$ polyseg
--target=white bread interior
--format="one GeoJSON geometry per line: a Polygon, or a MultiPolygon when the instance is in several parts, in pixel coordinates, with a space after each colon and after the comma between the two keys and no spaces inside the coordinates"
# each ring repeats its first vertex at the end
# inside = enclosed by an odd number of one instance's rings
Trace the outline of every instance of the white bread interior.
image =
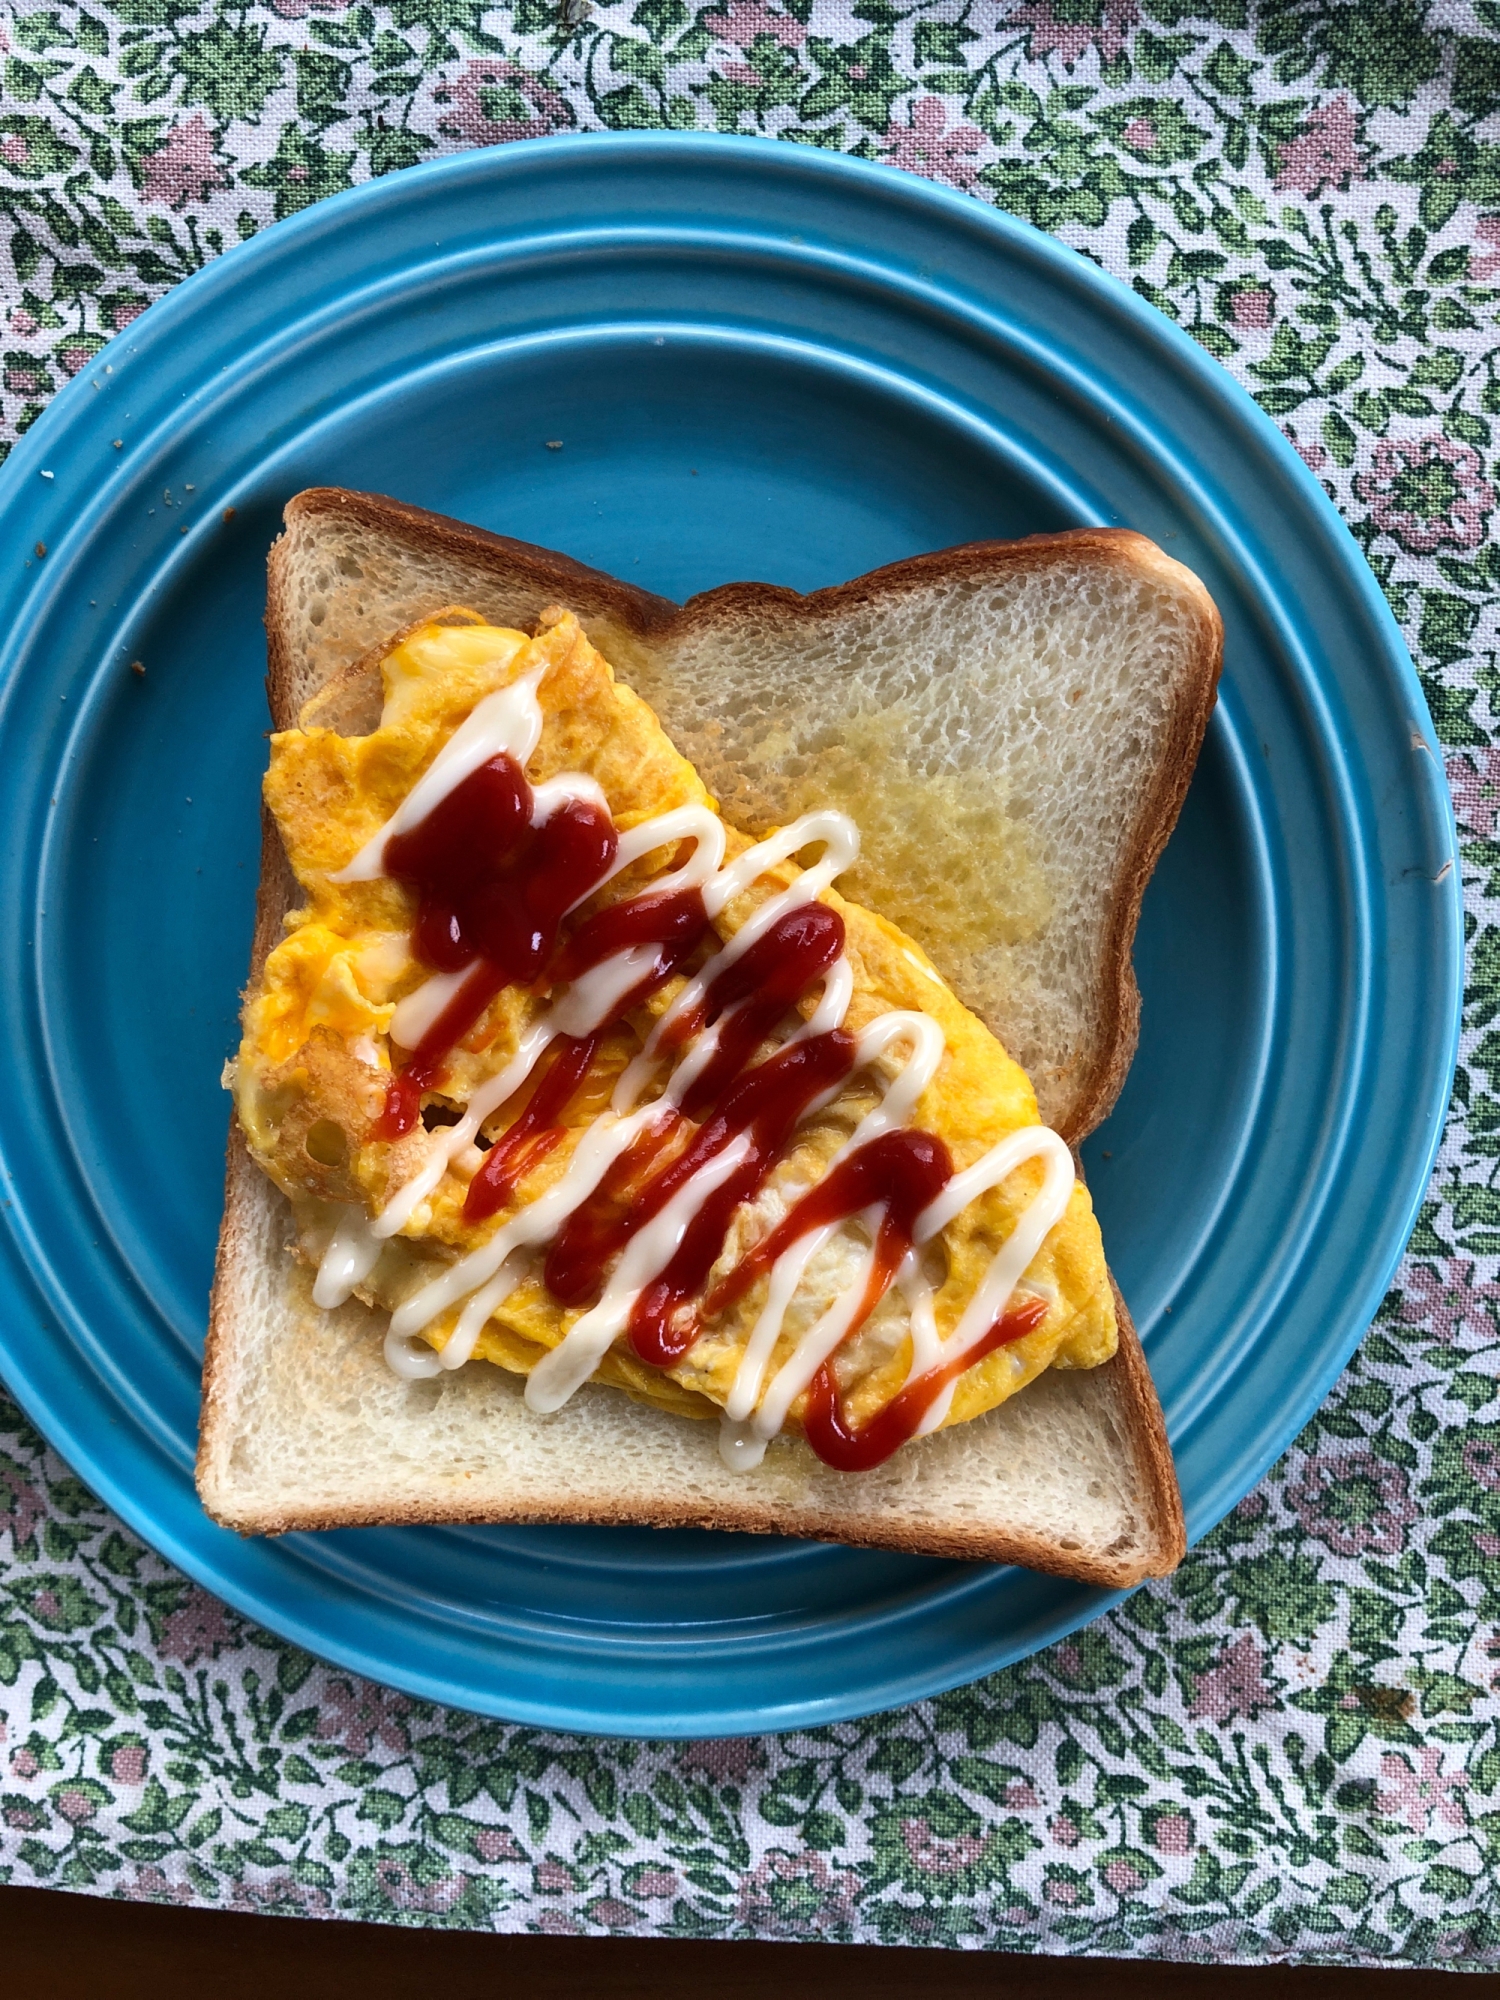
{"type": "MultiPolygon", "coordinates": [[[[1221,645],[1217,615],[1197,579],[1138,535],[1106,530],[944,551],[806,598],[760,585],[731,585],[679,608],[562,558],[381,499],[327,488],[294,499],[271,560],[267,615],[273,721],[287,728],[311,699],[321,720],[350,731],[373,727],[380,701],[372,650],[410,620],[454,602],[523,629],[552,601],[575,609],[598,648],[649,702],[735,822],[758,834],[805,805],[797,783],[856,750],[837,799],[863,821],[887,780],[933,856],[934,881],[972,879],[987,790],[1024,813],[1021,846],[1045,879],[1043,922],[1019,940],[943,945],[943,894],[927,891],[928,930],[894,909],[1031,1073],[1047,1120],[1076,1142],[1108,1111],[1133,1052],[1139,1003],[1128,959],[1141,892],[1178,811],[1212,702],[1221,645]]],[[[1024,1564],[1119,1586],[1173,1568],[1185,1547],[1181,1508],[1158,1402],[1122,1301],[1120,1353],[1101,1369],[1049,1373],[988,1416],[909,1444],[878,1470],[850,1476],[825,1468],[798,1438],[780,1439],[754,1475],[721,1466],[715,1430],[590,1386],[552,1419],[527,1411],[518,1379],[480,1363],[433,1382],[402,1383],[383,1365],[379,1318],[356,1302],[329,1316],[311,1306],[309,1273],[289,1255],[290,1212],[233,1136],[211,1320],[198,1479],[209,1512],[244,1532],[402,1521],[579,1521],[734,1528],[1024,1564]]],[[[279,936],[292,885],[274,828],[267,828],[252,975],[279,936]]]]}

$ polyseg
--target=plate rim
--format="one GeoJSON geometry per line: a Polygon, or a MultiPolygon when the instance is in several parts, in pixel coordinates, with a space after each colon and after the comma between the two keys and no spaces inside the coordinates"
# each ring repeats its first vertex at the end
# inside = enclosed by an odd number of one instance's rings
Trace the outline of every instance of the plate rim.
{"type": "MultiPolygon", "coordinates": [[[[707,163],[751,163],[745,185],[761,170],[859,192],[875,190],[990,237],[1001,258],[1023,256],[1051,269],[1110,312],[1125,315],[1232,422],[1249,426],[1279,472],[1329,524],[1345,522],[1299,454],[1247,391],[1180,327],[1065,242],[969,195],[888,166],[775,141],[722,134],[645,132],[569,134],[453,154],[338,193],[232,247],[157,301],[129,330],[129,340],[170,341],[177,318],[195,313],[266,258],[304,258],[323,233],[355,225],[359,211],[394,201],[423,202],[426,189],[459,180],[499,178],[544,157],[563,163],[582,156],[594,170],[603,150],[643,160],[701,154],[707,163]]],[[[1386,599],[1356,543],[1348,536],[1342,573],[1380,644],[1381,668],[1403,697],[1430,755],[1413,761],[1412,798],[1434,819],[1450,864],[1433,923],[1450,947],[1431,971],[1428,1022],[1443,1029],[1423,1050],[1432,1085],[1423,1101],[1428,1125],[1410,1152],[1403,1220],[1365,1257],[1347,1318],[1352,1331],[1318,1370],[1301,1379],[1292,1417],[1269,1429],[1249,1459],[1255,1485],[1326,1396],[1364,1334],[1411,1236],[1443,1137],[1462,1020],[1463,906],[1455,821],[1438,744],[1418,677],[1386,599]]],[[[283,1605],[269,1609],[262,1592],[202,1558],[163,1514],[142,1503],[102,1464],[97,1451],[31,1381],[31,1372],[0,1338],[0,1373],[29,1417],[105,1502],[168,1560],[256,1621],[324,1658],[453,1706],[479,1707],[440,1679],[411,1670],[398,1680],[349,1636],[337,1641],[283,1605]]],[[[26,477],[44,473],[52,439],[71,450],[68,431],[88,402],[88,376],[108,364],[109,348],[63,387],[0,468],[0,519],[11,525],[26,477]]],[[[775,1704],[775,1719],[735,1718],[720,1733],[811,1726],[922,1698],[956,1684],[939,1671],[853,1696],[775,1704]]],[[[511,1697],[479,1711],[591,1734],[701,1734],[701,1727],[675,1731],[668,1716],[643,1724],[555,1703],[527,1706],[511,1697]]],[[[36,1288],[35,1266],[17,1241],[23,1217],[6,1210],[3,1242],[9,1290],[36,1288]]],[[[15,564],[5,595],[13,612],[3,654],[10,655],[36,587],[15,564]]],[[[1048,1644],[1092,1620],[1126,1593],[1094,1591],[1075,1613],[1049,1624],[1048,1644]]],[[[26,533],[46,534],[63,496],[50,486],[29,511],[26,533]]],[[[10,704],[13,677],[8,656],[0,668],[0,727],[10,704]]],[[[174,1454],[144,1432],[138,1446],[171,1467],[174,1454]]]]}

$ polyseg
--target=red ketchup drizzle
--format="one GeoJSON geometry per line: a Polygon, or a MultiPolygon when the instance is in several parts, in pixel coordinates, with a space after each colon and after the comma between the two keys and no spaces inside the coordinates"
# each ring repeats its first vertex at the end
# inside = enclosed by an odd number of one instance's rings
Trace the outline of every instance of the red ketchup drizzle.
{"type": "Polygon", "coordinates": [[[677,1119],[657,1127],[623,1155],[588,1200],[568,1219],[548,1254],[544,1281],[562,1304],[582,1304],[599,1293],[606,1265],[686,1182],[738,1136],[749,1132],[752,1144],[746,1160],[702,1206],[668,1266],[642,1294],[631,1320],[631,1337],[641,1357],[665,1365],[687,1351],[698,1330],[679,1310],[700,1289],[719,1254],[735,1207],[756,1193],[810,1104],[845,1078],[853,1067],[854,1038],[839,1031],[791,1043],[747,1071],[748,1058],[806,987],[837,959],[845,942],[842,917],[822,904],[809,904],[789,912],[711,983],[700,1007],[680,1023],[673,1039],[679,1043],[716,1019],[722,1021],[719,1048],[683,1100],[683,1113],[698,1116],[718,1104],[677,1157],[653,1173],[649,1171],[680,1125],[677,1119]]]}
{"type": "Polygon", "coordinates": [[[539,826],[532,827],[533,794],[521,768],[511,756],[501,752],[465,778],[417,826],[388,840],[384,861],[386,873],[412,890],[419,904],[411,942],[417,959],[439,972],[455,972],[477,959],[479,963],[412,1054],[406,1068],[392,1079],[377,1135],[392,1139],[413,1130],[419,1118],[421,1093],[434,1086],[450,1053],[504,986],[537,980],[553,953],[563,914],[605,874],[617,851],[618,837],[607,811],[585,799],[568,799],[539,826]]]}
{"type": "Polygon", "coordinates": [[[515,1123],[498,1138],[469,1187],[464,1209],[465,1220],[484,1220],[506,1204],[521,1179],[538,1165],[564,1138],[563,1117],[583,1081],[605,1031],[667,981],[698,944],[709,924],[699,891],[692,889],[655,896],[648,893],[613,905],[587,920],[564,946],[551,975],[556,984],[574,980],[610,956],[629,948],[655,944],[656,958],[605,1021],[587,1038],[560,1037],[548,1072],[515,1123]]]}
{"type": "Polygon", "coordinates": [[[700,1117],[742,1073],[751,1056],[812,982],[828,970],[842,954],[845,938],[843,918],[834,910],[816,900],[788,911],[713,980],[698,1007],[682,1016],[671,1031],[670,1046],[680,1046],[717,1019],[721,1022],[718,1047],[683,1099],[682,1109],[687,1116],[700,1117]]]}
{"type": "MultiPolygon", "coordinates": [[[[843,1081],[853,1067],[854,1037],[835,1031],[786,1046],[740,1077],[678,1155],[642,1182],[642,1167],[649,1170],[685,1121],[672,1117],[636,1143],[605,1176],[597,1191],[569,1217],[549,1251],[544,1273],[548,1289],[565,1305],[583,1304],[599,1293],[607,1263],[688,1181],[739,1135],[749,1132],[752,1145],[745,1161],[702,1205],[673,1259],[638,1304],[631,1335],[666,1314],[668,1292],[673,1306],[699,1291],[720,1252],[734,1208],[755,1195],[810,1103],[843,1081]],[[647,1300],[659,1294],[656,1312],[644,1311],[647,1300]]],[[[679,1340],[664,1333],[636,1341],[643,1358],[656,1359],[648,1347],[661,1346],[660,1366],[684,1353],[698,1332],[692,1325],[679,1340]]]]}
{"type": "Polygon", "coordinates": [[[715,1288],[705,1304],[705,1313],[714,1316],[741,1298],[755,1280],[800,1238],[825,1225],[848,1219],[877,1204],[885,1209],[877,1244],[877,1259],[871,1287],[882,1272],[885,1278],[861,1314],[861,1322],[884,1295],[912,1242],[917,1216],[945,1187],[953,1174],[951,1156],[941,1139],[917,1129],[884,1133],[851,1153],[796,1203],[768,1235],[715,1288]]]}
{"type": "Polygon", "coordinates": [[[732,1216],[740,1203],[754,1199],[812,1101],[840,1084],[853,1068],[854,1037],[834,1031],[784,1048],[738,1080],[680,1160],[659,1177],[664,1184],[674,1174],[694,1172],[738,1132],[748,1132],[752,1141],[745,1161],[703,1203],[669,1262],[642,1292],[633,1309],[629,1329],[632,1345],[641,1359],[663,1368],[682,1358],[702,1330],[689,1304],[701,1291],[722,1250],[732,1216]]]}
{"type": "MultiPolygon", "coordinates": [[[[663,970],[652,976],[660,985],[692,951],[709,928],[701,892],[695,888],[654,895],[648,890],[637,896],[608,906],[581,924],[564,947],[553,976],[558,983],[572,980],[624,949],[655,943],[661,949],[663,970]]],[[[633,995],[628,1004],[639,1004],[633,995]]]]}
{"type": "Polygon", "coordinates": [[[515,1122],[495,1141],[469,1188],[463,1208],[466,1221],[485,1219],[506,1204],[519,1181],[545,1158],[565,1136],[560,1121],[587,1074],[600,1039],[598,1033],[583,1038],[561,1037],[552,1045],[550,1066],[515,1122]]]}
{"type": "MultiPolygon", "coordinates": [[[[913,1241],[917,1217],[952,1177],[952,1159],[941,1139],[918,1130],[886,1133],[855,1150],[803,1198],[717,1287],[704,1305],[710,1317],[736,1301],[796,1240],[827,1224],[843,1221],[876,1204],[884,1208],[871,1275],[858,1311],[844,1338],[852,1336],[884,1297],[913,1241]]],[[[802,1427],[811,1447],[822,1460],[839,1470],[865,1470],[881,1463],[912,1437],[933,1402],[946,1384],[998,1346],[1022,1337],[1045,1317],[1047,1302],[1034,1298],[1011,1310],[969,1350],[909,1384],[865,1425],[855,1430],[844,1423],[831,1358],[815,1375],[808,1391],[802,1427]]]]}
{"type": "Polygon", "coordinates": [[[822,1461],[841,1471],[864,1471],[879,1465],[916,1434],[925,1415],[946,1385],[999,1347],[1014,1342],[1035,1329],[1047,1315],[1048,1301],[1033,1295],[1010,1308],[975,1344],[908,1384],[862,1426],[850,1426],[843,1416],[831,1359],[817,1371],[807,1389],[802,1428],[809,1444],[822,1461]]]}
{"type": "Polygon", "coordinates": [[[461,986],[421,1040],[402,1071],[393,1074],[388,1085],[384,1110],[374,1129],[376,1138],[395,1139],[414,1129],[419,1119],[421,1094],[435,1085],[453,1048],[468,1033],[506,982],[487,965],[481,965],[461,986]]]}

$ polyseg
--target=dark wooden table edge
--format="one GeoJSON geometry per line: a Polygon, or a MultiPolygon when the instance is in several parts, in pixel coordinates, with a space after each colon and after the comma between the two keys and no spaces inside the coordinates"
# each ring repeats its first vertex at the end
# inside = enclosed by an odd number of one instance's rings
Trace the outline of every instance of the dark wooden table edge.
{"type": "Polygon", "coordinates": [[[211,1991],[215,2000],[371,1999],[375,1995],[430,1994],[440,1979],[445,2000],[496,1993],[497,1982],[534,2000],[584,1994],[608,2000],[685,1996],[735,2000],[772,1993],[781,2000],[891,1999],[917,1992],[959,1997],[1004,1989],[1008,2000],[1180,2000],[1212,1989],[1226,2000],[1367,2000],[1374,1975],[1381,2000],[1420,2000],[1472,1991],[1500,1994],[1500,1969],[1470,1971],[1479,1986],[1454,1987],[1461,1968],[1279,1961],[1248,1965],[1211,1961],[1029,1956],[960,1949],[789,1941],[732,1941],[489,1933],[199,1908],[14,1886],[0,1888],[0,1957],[9,1990],[63,2000],[170,2000],[211,1991]]]}

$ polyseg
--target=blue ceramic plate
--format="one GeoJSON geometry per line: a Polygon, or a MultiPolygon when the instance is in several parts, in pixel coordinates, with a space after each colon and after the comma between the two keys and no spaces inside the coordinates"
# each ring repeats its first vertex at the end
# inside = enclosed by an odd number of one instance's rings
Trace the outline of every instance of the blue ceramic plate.
{"type": "Polygon", "coordinates": [[[548,141],[449,158],[321,203],[225,256],[154,307],[58,397],[0,474],[5,559],[0,674],[0,1045],[5,1051],[0,1362],[16,1396],[83,1477],[169,1559],[266,1625],[351,1668],[455,1705],[564,1728],[684,1736],[807,1725],[893,1705],[998,1668],[1098,1614],[1105,1594],[1024,1573],[760,1539],[602,1529],[376,1530],[242,1542],[204,1517],[192,1487],[199,1362],[219,1209],[227,1101],[217,1086],[248,958],[263,750],[262,565],[285,499],[315,482],[375,489],[564,551],[674,598],[738,577],[812,589],[924,549],[1093,522],[1141,528],[1207,580],[1228,627],[1224,689],[1183,819],[1148,896],[1137,953],[1145,1031],[1128,1087],[1088,1161],[1108,1246],[1160,1385],[1195,1536],[1242,1497],[1322,1399],[1381,1298],[1426,1183],[1450,1082],[1460,991],[1460,895],[1442,770],[1411,664],[1354,542],[1283,437],[1193,342],[1078,255],[995,212],[910,177],[793,145],[636,134],[548,141]]]}

